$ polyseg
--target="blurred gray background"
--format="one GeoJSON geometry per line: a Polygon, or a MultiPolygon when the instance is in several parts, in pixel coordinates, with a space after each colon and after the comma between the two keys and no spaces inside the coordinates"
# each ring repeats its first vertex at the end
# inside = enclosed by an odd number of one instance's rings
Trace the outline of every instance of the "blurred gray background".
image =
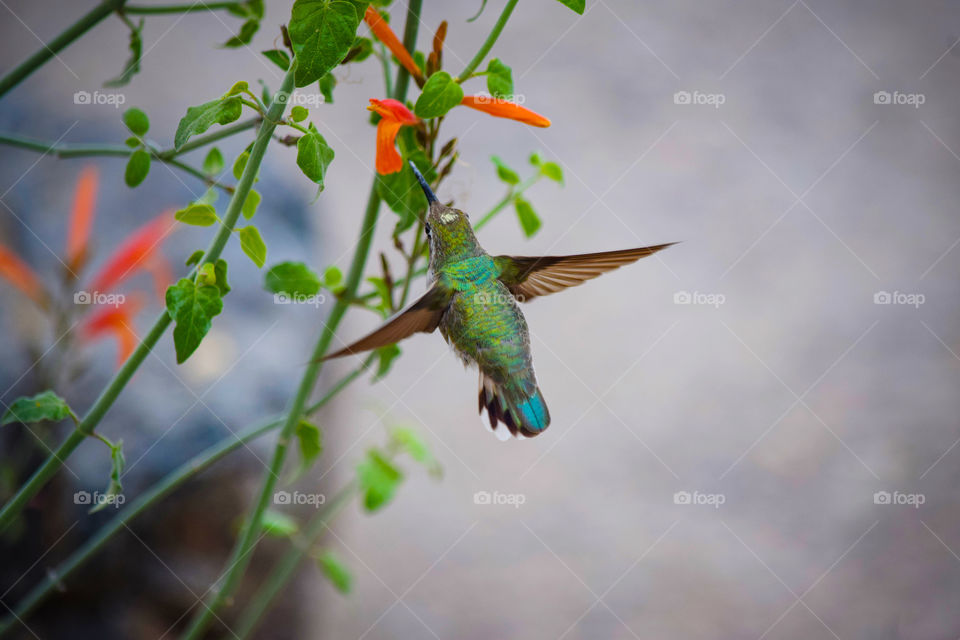
{"type": "MultiPolygon", "coordinates": [[[[371,517],[354,504],[333,524],[327,540],[354,570],[354,592],[345,598],[308,567],[295,588],[301,613],[262,631],[260,637],[405,638],[944,638],[960,636],[959,397],[958,244],[960,9],[955,2],[697,2],[589,0],[582,19],[553,0],[524,0],[491,53],[512,66],[517,94],[554,124],[543,130],[457,108],[444,122],[444,132],[460,137],[461,162],[439,194],[478,218],[504,194],[488,158],[493,153],[520,169],[535,149],[564,166],[566,186],[544,182],[527,194],[545,221],[541,233],[526,241],[511,210],[479,234],[489,252],[527,255],[587,252],[683,240],[680,245],[587,285],[526,305],[537,371],[554,423],[535,440],[501,443],[484,431],[476,413],[476,373],[464,369],[438,336],[414,336],[386,381],[357,383],[318,418],[328,445],[309,486],[328,492],[348,479],[365,448],[383,441],[383,424],[409,424],[422,432],[447,471],[439,484],[412,466],[395,502],[371,517]],[[477,491],[510,501],[523,504],[477,504],[477,491]],[[923,505],[884,504],[884,491],[896,502],[922,495],[923,505]],[[897,304],[910,294],[923,294],[921,305],[897,304]]],[[[129,442],[127,491],[135,493],[192,451],[286,405],[326,310],[274,306],[257,270],[231,245],[233,291],[207,342],[186,365],[174,369],[172,342],[165,338],[104,422],[104,432],[129,442]]],[[[303,260],[318,268],[349,265],[373,166],[374,133],[363,107],[384,91],[374,59],[339,70],[335,102],[312,113],[337,155],[321,198],[296,169],[293,149],[272,147],[264,164],[258,220],[271,251],[267,261],[303,260]]],[[[279,73],[256,53],[271,47],[291,3],[269,2],[263,28],[248,51],[217,49],[240,25],[227,14],[147,17],[143,71],[120,93],[152,117],[150,137],[167,146],[186,107],[219,95],[236,80],[279,82],[279,73]]],[[[74,105],[71,95],[117,75],[126,57],[126,29],[111,18],[0,102],[0,130],[68,142],[123,141],[119,111],[108,105],[74,105]]],[[[55,160],[4,147],[0,160],[2,200],[26,223],[0,210],[0,236],[43,272],[57,266],[43,242],[58,250],[80,160],[55,160]]],[[[140,189],[123,186],[121,160],[99,160],[102,186],[98,206],[98,244],[106,248],[161,209],[180,206],[203,191],[198,181],[156,165],[140,189]]],[[[8,69],[86,10],[86,3],[5,1],[0,54],[8,69]]],[[[479,2],[427,2],[420,48],[443,18],[450,22],[445,65],[454,73],[472,56],[504,4],[493,0],[474,24],[479,2]]],[[[0,284],[3,389],[29,366],[21,299],[0,284]]],[[[188,582],[221,566],[230,541],[185,560],[172,548],[158,555],[188,582]]],[[[72,397],[82,409],[111,373],[114,352],[106,343],[90,351],[99,366],[72,397]]],[[[209,229],[181,230],[164,250],[176,264],[207,241],[209,229]]],[[[102,480],[102,451],[89,442],[73,464],[93,488],[102,480]]],[[[263,470],[249,451],[234,476],[251,496],[263,470]]],[[[341,328],[346,341],[376,326],[375,316],[355,310],[341,328]]],[[[384,208],[375,248],[389,253],[393,214],[384,208]]],[[[321,390],[357,363],[338,360],[324,368],[321,390]]],[[[205,513],[233,521],[241,506],[212,501],[205,513]]],[[[221,146],[231,160],[249,140],[241,136],[221,146]]],[[[130,558],[155,563],[149,551],[132,542],[130,558]]],[[[252,448],[265,461],[272,438],[252,448]]],[[[156,626],[159,637],[178,612],[156,626]]]]}

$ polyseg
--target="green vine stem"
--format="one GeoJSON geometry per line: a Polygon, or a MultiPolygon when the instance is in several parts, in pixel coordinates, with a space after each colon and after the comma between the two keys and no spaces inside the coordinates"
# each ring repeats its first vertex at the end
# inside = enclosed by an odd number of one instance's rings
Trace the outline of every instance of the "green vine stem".
{"type": "MultiPolygon", "coordinates": [[[[326,354],[341,320],[351,305],[363,276],[378,217],[381,200],[376,188],[376,175],[371,187],[356,249],[346,278],[344,294],[338,298],[315,345],[311,359],[302,377],[279,437],[268,469],[264,476],[259,496],[243,527],[227,563],[221,583],[207,603],[198,610],[183,636],[183,640],[197,640],[201,638],[217,612],[232,596],[239,585],[251,559],[253,547],[259,539],[263,524],[263,516],[271,500],[276,482],[283,465],[290,440],[301,417],[303,408],[316,382],[322,367],[321,359],[326,354]]],[[[403,43],[408,50],[414,50],[419,25],[422,0],[409,0],[403,43]]],[[[407,70],[399,65],[393,97],[401,102],[405,99],[410,77],[407,70]]]]}
{"type": "Polygon", "coordinates": [[[126,0],[105,0],[75,22],[22,63],[0,78],[0,97],[6,94],[23,80],[85,33],[114,12],[122,8],[126,0]]]}
{"type": "MultiPolygon", "coordinates": [[[[117,533],[129,525],[132,520],[170,494],[190,479],[208,468],[227,455],[263,435],[280,427],[283,421],[281,415],[267,420],[261,424],[226,438],[190,459],[171,471],[105,524],[86,542],[55,568],[48,572],[46,578],[29,592],[8,617],[0,621],[0,638],[9,632],[16,622],[24,620],[52,593],[81,566],[101,549],[117,533]]],[[[374,357],[370,356],[358,367],[338,381],[322,398],[305,410],[306,416],[315,413],[367,370],[374,361],[374,357]]]]}
{"type": "Polygon", "coordinates": [[[145,15],[168,14],[189,13],[193,12],[238,9],[243,9],[243,2],[227,1],[225,2],[212,2],[206,3],[198,2],[189,4],[167,5],[129,5],[124,8],[124,13],[134,15],[145,15]]]}
{"type": "Polygon", "coordinates": [[[471,60],[457,78],[457,82],[463,82],[469,78],[486,57],[501,33],[519,0],[508,0],[508,1],[497,21],[481,47],[475,56],[471,60]]]}
{"type": "MultiPolygon", "coordinates": [[[[55,452],[51,454],[14,496],[0,511],[0,532],[4,531],[29,501],[63,465],[65,461],[86,438],[91,435],[105,414],[111,407],[136,371],[173,321],[165,309],[156,320],[145,337],[102,392],[86,415],[55,452]]],[[[225,213],[223,223],[217,231],[199,264],[219,258],[230,236],[261,165],[276,122],[282,118],[287,101],[274,99],[258,133],[245,168],[225,213]]],[[[292,91],[294,63],[285,76],[277,95],[288,94],[292,91]]]]}
{"type": "Polygon", "coordinates": [[[310,546],[323,532],[329,523],[358,492],[359,484],[354,480],[339,490],[316,516],[310,521],[302,534],[297,538],[302,538],[303,545],[295,543],[277,562],[270,574],[245,607],[234,631],[237,640],[243,640],[249,637],[276,597],[289,582],[310,546]]]}
{"type": "MultiPolygon", "coordinates": [[[[125,145],[107,144],[55,144],[45,141],[8,134],[0,134],[0,144],[11,146],[50,155],[57,158],[93,157],[99,156],[114,157],[128,157],[136,150],[125,145]]],[[[147,148],[152,157],[195,176],[210,186],[215,186],[229,193],[233,192],[234,188],[219,183],[201,171],[176,159],[181,155],[257,126],[262,121],[261,117],[255,117],[221,129],[210,134],[196,137],[185,144],[179,149],[158,150],[148,145],[147,148]]]]}

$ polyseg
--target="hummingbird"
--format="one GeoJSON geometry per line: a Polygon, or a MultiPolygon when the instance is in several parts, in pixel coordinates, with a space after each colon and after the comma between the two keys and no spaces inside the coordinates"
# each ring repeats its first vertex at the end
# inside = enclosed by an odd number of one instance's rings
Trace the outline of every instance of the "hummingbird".
{"type": "Polygon", "coordinates": [[[669,247],[672,243],[622,250],[574,255],[529,257],[503,255],[491,256],[482,248],[475,235],[467,214],[440,202],[416,166],[409,162],[429,203],[423,226],[429,242],[428,291],[415,302],[389,319],[381,328],[323,359],[356,354],[398,342],[418,332],[431,333],[437,329],[467,366],[474,364],[479,368],[479,412],[487,411],[490,428],[499,439],[537,436],[550,425],[550,416],[533,368],[528,327],[518,302],[524,302],[574,286],[669,247]],[[500,422],[507,428],[498,430],[500,422]]]}

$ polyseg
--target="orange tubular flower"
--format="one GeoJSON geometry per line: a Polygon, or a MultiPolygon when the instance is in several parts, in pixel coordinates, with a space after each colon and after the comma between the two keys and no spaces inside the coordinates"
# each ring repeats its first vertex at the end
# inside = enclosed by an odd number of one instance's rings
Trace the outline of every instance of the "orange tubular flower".
{"type": "Polygon", "coordinates": [[[158,258],[158,251],[163,240],[173,228],[173,218],[170,212],[166,212],[144,225],[126,240],[112,255],[91,282],[90,291],[104,293],[114,288],[138,270],[146,268],[149,263],[158,258]]]}
{"type": "Polygon", "coordinates": [[[143,305],[137,297],[116,306],[105,306],[95,312],[88,317],[80,328],[80,336],[87,341],[93,341],[108,335],[115,337],[119,345],[117,367],[121,366],[135,349],[140,340],[134,331],[134,317],[143,305]]]}
{"type": "Polygon", "coordinates": [[[89,166],[82,171],[77,183],[67,238],[66,256],[68,268],[72,271],[78,270],[86,260],[88,253],[88,245],[94,210],[98,181],[98,173],[94,166],[89,166]]]}
{"type": "Polygon", "coordinates": [[[464,96],[461,102],[462,105],[481,111],[493,116],[515,120],[530,125],[540,127],[550,127],[551,121],[547,118],[513,102],[489,96],[464,96]]]}
{"type": "Polygon", "coordinates": [[[401,170],[403,166],[403,160],[395,145],[395,141],[401,127],[418,123],[419,119],[405,106],[400,102],[393,99],[387,99],[381,100],[371,99],[368,109],[375,112],[381,116],[377,129],[376,172],[382,175],[390,174],[401,170]]]}
{"type": "Polygon", "coordinates": [[[375,37],[383,43],[414,78],[422,79],[422,73],[413,58],[378,11],[372,6],[368,6],[364,18],[375,37]]]}
{"type": "Polygon", "coordinates": [[[7,248],[0,246],[0,278],[4,279],[27,296],[42,308],[47,308],[48,297],[40,280],[29,266],[25,263],[15,254],[7,248]]]}

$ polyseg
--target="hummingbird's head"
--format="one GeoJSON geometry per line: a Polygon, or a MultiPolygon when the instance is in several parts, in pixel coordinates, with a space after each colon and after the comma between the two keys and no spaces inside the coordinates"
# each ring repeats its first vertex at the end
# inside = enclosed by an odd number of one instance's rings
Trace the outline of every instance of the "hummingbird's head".
{"type": "Polygon", "coordinates": [[[439,201],[416,166],[411,162],[410,164],[424,192],[429,204],[424,223],[424,229],[430,244],[431,261],[435,264],[447,257],[456,257],[461,258],[477,255],[480,250],[467,214],[461,210],[446,206],[439,201]]]}

